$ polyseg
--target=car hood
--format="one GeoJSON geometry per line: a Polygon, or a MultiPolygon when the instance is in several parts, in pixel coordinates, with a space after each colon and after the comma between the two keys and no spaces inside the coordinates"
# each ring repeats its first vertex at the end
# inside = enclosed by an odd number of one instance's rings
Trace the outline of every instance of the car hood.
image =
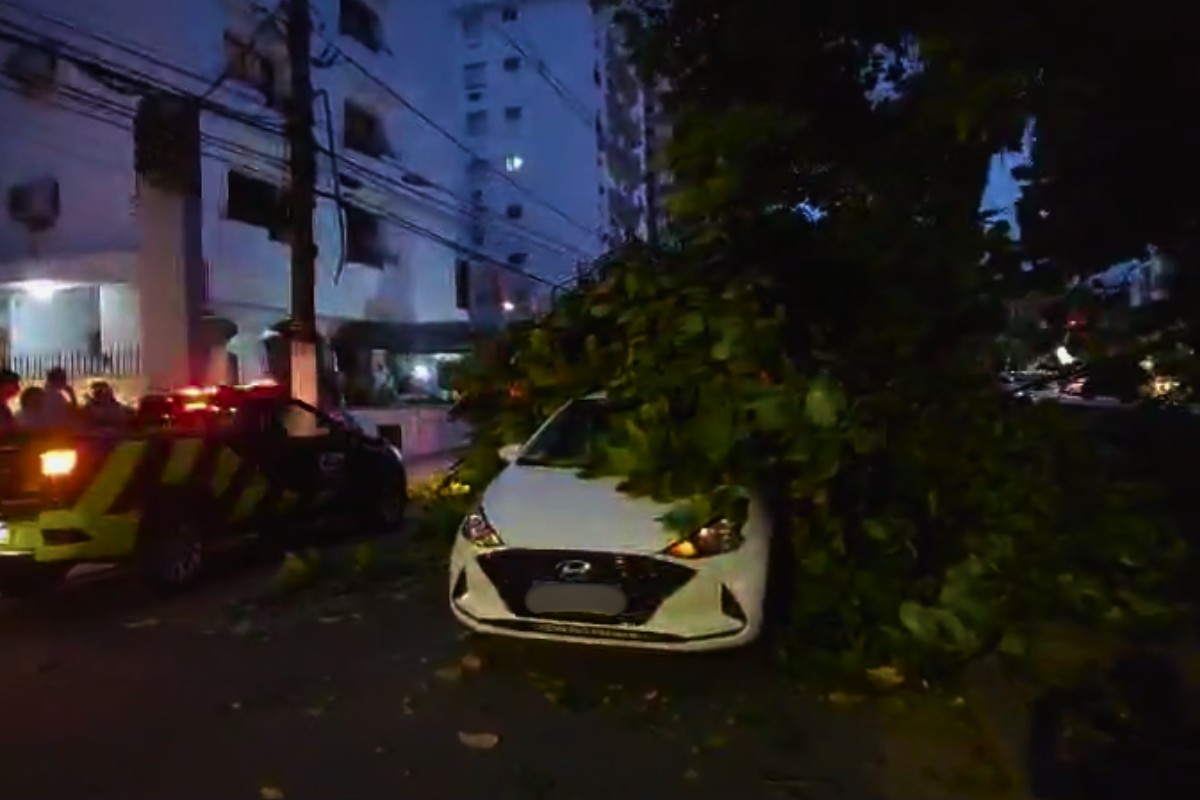
{"type": "Polygon", "coordinates": [[[670,538],[657,518],[667,511],[666,506],[645,498],[633,498],[616,491],[619,480],[614,478],[580,479],[573,470],[528,467],[514,464],[506,468],[484,492],[482,506],[488,519],[507,546],[536,549],[572,549],[645,553],[658,553],[670,544],[670,538]]]}

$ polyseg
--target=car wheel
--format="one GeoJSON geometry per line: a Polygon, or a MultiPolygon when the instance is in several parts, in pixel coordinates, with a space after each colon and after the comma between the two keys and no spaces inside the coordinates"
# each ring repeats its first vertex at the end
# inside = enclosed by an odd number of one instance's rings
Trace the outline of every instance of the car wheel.
{"type": "Polygon", "coordinates": [[[205,566],[204,532],[198,522],[181,519],[157,523],[149,534],[141,555],[142,573],[147,582],[156,589],[168,592],[179,591],[195,585],[201,579],[205,566]]]}
{"type": "Polygon", "coordinates": [[[375,524],[379,526],[384,532],[391,532],[399,529],[403,525],[407,509],[407,490],[402,486],[399,490],[390,491],[384,490],[376,498],[373,516],[375,524]]]}
{"type": "Polygon", "coordinates": [[[70,572],[71,565],[51,564],[31,564],[0,577],[0,596],[15,598],[35,596],[51,590],[70,572]]]}

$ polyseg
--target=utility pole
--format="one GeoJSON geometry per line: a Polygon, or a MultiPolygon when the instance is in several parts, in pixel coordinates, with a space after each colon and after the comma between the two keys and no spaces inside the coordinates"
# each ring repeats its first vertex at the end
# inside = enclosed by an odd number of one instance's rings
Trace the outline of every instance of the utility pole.
{"type": "Polygon", "coordinates": [[[314,136],[314,95],[311,72],[311,49],[312,21],[310,0],[288,0],[287,40],[290,68],[290,95],[286,108],[285,134],[289,144],[289,179],[287,206],[291,245],[291,308],[290,373],[291,393],[295,397],[316,407],[318,399],[318,367],[315,292],[317,251],[313,221],[316,203],[316,144],[314,136]]]}

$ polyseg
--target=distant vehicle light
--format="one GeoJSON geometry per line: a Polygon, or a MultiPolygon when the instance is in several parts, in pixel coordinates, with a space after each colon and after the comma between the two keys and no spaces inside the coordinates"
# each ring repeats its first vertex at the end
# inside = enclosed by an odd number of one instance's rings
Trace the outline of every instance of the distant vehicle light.
{"type": "Polygon", "coordinates": [[[58,449],[41,453],[40,458],[41,474],[46,477],[64,477],[70,475],[76,467],[78,462],[78,453],[72,449],[58,449]]]}

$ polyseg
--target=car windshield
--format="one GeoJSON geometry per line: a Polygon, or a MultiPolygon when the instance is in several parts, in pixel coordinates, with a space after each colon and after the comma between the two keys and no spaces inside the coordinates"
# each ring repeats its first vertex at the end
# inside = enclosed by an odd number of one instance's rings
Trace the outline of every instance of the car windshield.
{"type": "Polygon", "coordinates": [[[590,459],[594,437],[606,424],[609,411],[609,405],[601,398],[588,398],[574,401],[564,409],[528,443],[522,456],[517,461],[518,465],[549,467],[569,469],[586,467],[590,459]]]}

